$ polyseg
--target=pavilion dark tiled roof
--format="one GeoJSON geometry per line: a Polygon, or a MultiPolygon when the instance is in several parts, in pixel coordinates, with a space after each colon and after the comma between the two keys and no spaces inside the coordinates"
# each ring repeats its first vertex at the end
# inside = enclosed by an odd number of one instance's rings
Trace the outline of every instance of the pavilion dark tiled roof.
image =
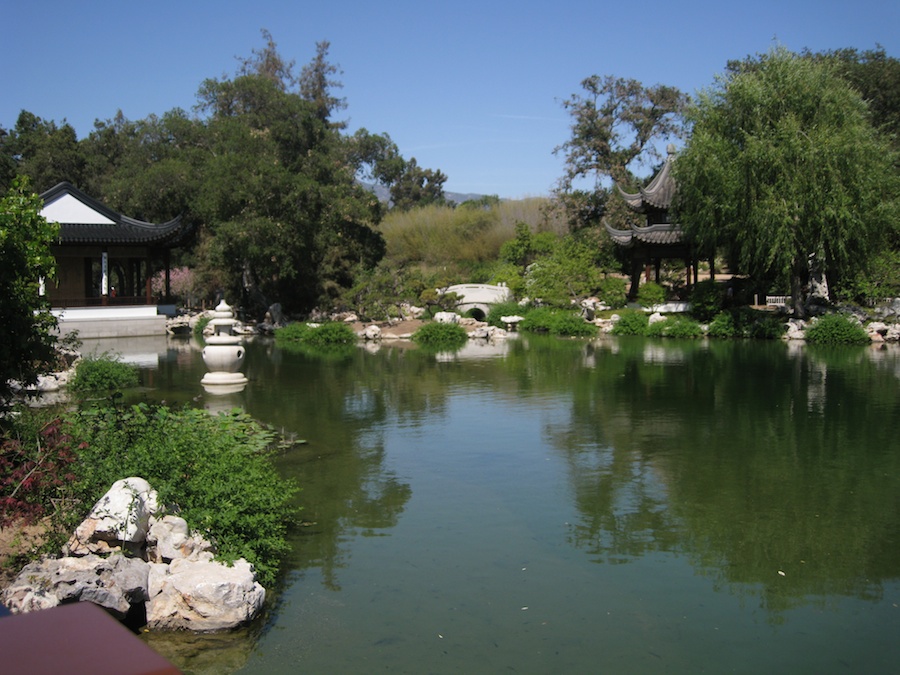
{"type": "Polygon", "coordinates": [[[662,210],[666,210],[670,207],[676,191],[676,185],[671,173],[671,167],[674,160],[674,147],[670,146],[667,158],[661,169],[646,187],[640,188],[638,193],[627,193],[617,185],[617,189],[629,207],[636,212],[645,213],[649,207],[662,210]]]}
{"type": "Polygon", "coordinates": [[[679,225],[668,222],[668,212],[676,192],[676,185],[671,171],[675,156],[675,148],[670,144],[666,161],[647,186],[639,189],[638,193],[627,193],[617,185],[617,190],[632,211],[646,215],[647,225],[632,225],[627,229],[616,229],[604,221],[604,227],[615,243],[624,247],[630,247],[641,244],[652,246],[675,246],[684,243],[683,231],[679,225]]]}
{"type": "Polygon", "coordinates": [[[606,230],[614,241],[621,246],[630,247],[637,241],[653,245],[670,245],[682,243],[683,235],[681,228],[674,224],[658,224],[646,226],[634,226],[627,230],[621,230],[611,227],[608,223],[604,223],[606,230]]]}
{"type": "Polygon", "coordinates": [[[192,228],[182,222],[179,216],[163,224],[150,223],[121,215],[85,194],[67,182],[63,182],[40,195],[46,205],[68,194],[112,223],[99,223],[59,222],[60,228],[58,240],[60,244],[154,245],[159,246],[175,246],[181,244],[190,233],[192,228]]]}

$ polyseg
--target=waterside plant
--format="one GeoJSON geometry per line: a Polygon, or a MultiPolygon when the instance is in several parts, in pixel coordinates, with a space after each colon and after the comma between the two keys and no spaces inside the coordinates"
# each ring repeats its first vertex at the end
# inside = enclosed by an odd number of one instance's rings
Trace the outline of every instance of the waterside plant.
{"type": "Polygon", "coordinates": [[[86,356],[77,363],[74,375],[68,386],[71,391],[78,394],[109,392],[137,386],[139,381],[137,368],[132,365],[123,363],[118,356],[107,353],[86,356]]]}
{"type": "Polygon", "coordinates": [[[412,340],[421,346],[431,349],[442,349],[453,350],[458,349],[465,345],[468,338],[467,333],[463,327],[457,324],[431,322],[423,325],[413,334],[412,340]]]}

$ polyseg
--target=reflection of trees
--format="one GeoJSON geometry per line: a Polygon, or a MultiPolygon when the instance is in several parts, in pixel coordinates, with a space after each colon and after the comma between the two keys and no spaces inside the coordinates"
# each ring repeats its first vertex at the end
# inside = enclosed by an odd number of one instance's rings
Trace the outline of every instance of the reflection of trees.
{"type": "Polygon", "coordinates": [[[335,571],[344,564],[343,540],[347,531],[356,528],[370,534],[394,526],[411,495],[411,489],[384,466],[385,451],[380,429],[387,415],[398,410],[414,419],[423,419],[442,405],[440,396],[413,396],[389,374],[410,361],[413,374],[417,368],[416,359],[398,350],[375,358],[358,349],[324,356],[271,349],[249,348],[247,372],[260,386],[248,386],[245,398],[248,413],[284,432],[308,440],[307,444],[292,447],[281,460],[284,472],[295,477],[302,488],[297,500],[303,522],[297,531],[292,569],[320,567],[327,584],[338,587],[335,571]]]}
{"type": "Polygon", "coordinates": [[[865,598],[878,597],[882,580],[900,576],[896,544],[900,539],[900,452],[893,423],[900,411],[894,367],[843,350],[828,356],[804,350],[790,356],[782,343],[675,343],[671,359],[647,350],[642,340],[622,340],[588,347],[590,368],[577,372],[569,385],[573,390],[573,414],[570,428],[548,430],[548,435],[569,461],[581,522],[573,528],[573,543],[600,559],[616,561],[650,550],[683,550],[710,576],[740,593],[759,593],[763,607],[776,611],[808,601],[808,597],[844,594],[865,598]]]}
{"type": "MultiPolygon", "coordinates": [[[[657,550],[687,555],[701,572],[732,592],[755,597],[772,612],[835,594],[877,598],[883,580],[900,577],[900,489],[900,444],[893,424],[900,412],[900,352],[895,351],[793,349],[782,343],[650,341],[624,338],[592,342],[530,338],[511,342],[504,358],[443,363],[414,349],[383,348],[373,355],[360,348],[339,359],[319,359],[255,345],[248,351],[246,408],[253,416],[310,442],[287,451],[282,464],[304,487],[298,499],[309,527],[298,528],[294,569],[319,566],[328,582],[337,585],[335,572],[344,562],[343,540],[349,530],[375,535],[396,523],[410,497],[410,488],[386,467],[386,430],[395,426],[424,428],[446,414],[449,398],[462,390],[481,391],[524,405],[540,406],[541,399],[571,398],[571,417],[562,424],[548,423],[543,435],[568,463],[579,520],[571,525],[570,542],[597,561],[620,562],[657,550]]],[[[191,385],[196,392],[203,364],[191,385]]]]}

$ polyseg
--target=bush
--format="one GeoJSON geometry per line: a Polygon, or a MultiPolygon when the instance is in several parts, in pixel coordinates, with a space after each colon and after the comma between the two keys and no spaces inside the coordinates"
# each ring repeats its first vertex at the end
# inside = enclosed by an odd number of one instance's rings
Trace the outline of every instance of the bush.
{"type": "Polygon", "coordinates": [[[749,337],[755,339],[780,339],[786,331],[786,327],[784,322],[780,317],[766,313],[756,313],[753,321],[749,324],[745,330],[745,334],[749,337]]]}
{"type": "Polygon", "coordinates": [[[614,335],[645,335],[648,328],[649,322],[648,316],[644,312],[636,310],[621,312],[620,318],[613,327],[611,333],[614,335]]]}
{"type": "Polygon", "coordinates": [[[358,341],[358,337],[351,327],[346,324],[337,322],[328,322],[312,328],[304,335],[304,343],[313,347],[321,347],[343,345],[353,345],[358,341]]]}
{"type": "Polygon", "coordinates": [[[93,355],[83,358],[76,367],[75,373],[68,386],[71,391],[78,393],[108,392],[138,386],[138,372],[136,367],[120,362],[118,357],[105,353],[100,355],[93,355]]]}
{"type": "Polygon", "coordinates": [[[701,321],[709,321],[715,317],[723,310],[726,296],[726,289],[720,284],[711,279],[699,282],[694,287],[690,295],[691,313],[695,318],[701,321]]]}
{"type": "Polygon", "coordinates": [[[205,328],[209,324],[213,317],[209,314],[206,314],[200,317],[199,317],[195,324],[192,332],[194,336],[198,339],[202,339],[205,328]]]}
{"type": "Polygon", "coordinates": [[[659,321],[648,325],[645,335],[649,337],[659,337],[685,339],[695,339],[703,336],[703,330],[697,322],[685,316],[677,315],[667,317],[664,321],[659,321]]]}
{"type": "Polygon", "coordinates": [[[72,487],[72,498],[77,506],[68,509],[72,519],[66,524],[68,532],[83,518],[96,500],[117,480],[132,476],[144,477],[158,493],[160,503],[177,512],[194,528],[213,541],[218,550],[217,557],[226,561],[243,557],[255,566],[261,584],[266,585],[273,583],[280,562],[289,549],[285,535],[294,510],[290,505],[297,486],[278,475],[273,462],[274,435],[241,411],[214,416],[203,410],[174,411],[168,408],[138,405],[125,410],[107,406],[77,413],[69,416],[67,428],[77,448],[78,461],[72,468],[77,478],[72,487]]]}
{"type": "Polygon", "coordinates": [[[466,343],[468,335],[464,328],[458,324],[433,322],[422,325],[412,336],[412,340],[424,347],[442,349],[458,349],[466,343]]]}
{"type": "Polygon", "coordinates": [[[349,345],[355,344],[358,338],[354,331],[346,324],[337,322],[324,323],[320,325],[312,325],[301,322],[295,322],[275,330],[276,343],[283,345],[293,344],[314,347],[323,347],[349,345]]]}
{"type": "Polygon", "coordinates": [[[588,337],[596,335],[597,331],[596,326],[587,322],[579,315],[569,310],[564,310],[542,307],[530,311],[518,325],[519,330],[529,332],[542,332],[557,336],[576,337],[588,337]]]}
{"type": "Polygon", "coordinates": [[[703,337],[703,330],[698,322],[686,316],[672,316],[665,322],[667,325],[665,337],[681,339],[695,339],[703,337]]]}
{"type": "Polygon", "coordinates": [[[506,284],[514,296],[519,296],[525,291],[525,282],[521,268],[510,263],[498,262],[491,266],[488,278],[488,283],[495,285],[506,284]]]}
{"type": "Polygon", "coordinates": [[[590,243],[570,235],[560,241],[549,255],[539,257],[528,267],[525,277],[525,286],[527,294],[533,298],[538,298],[545,304],[565,308],[569,307],[572,301],[593,294],[600,281],[600,273],[595,263],[596,249],[590,243]]]}
{"type": "Polygon", "coordinates": [[[637,298],[638,303],[645,307],[653,307],[661,304],[665,302],[666,296],[665,289],[660,285],[654,282],[645,282],[639,286],[637,298]]]}
{"type": "Polygon", "coordinates": [[[648,324],[645,329],[643,334],[648,337],[660,338],[666,336],[666,331],[670,322],[668,318],[663,320],[650,323],[648,318],[648,324]]]}
{"type": "Polygon", "coordinates": [[[42,425],[37,414],[27,412],[7,419],[3,437],[0,441],[0,528],[20,521],[24,524],[31,524],[55,511],[65,488],[73,482],[72,465],[75,460],[70,437],[63,432],[59,418],[52,420],[42,425]]]}
{"type": "Polygon", "coordinates": [[[601,302],[615,309],[624,307],[627,303],[626,287],[627,283],[625,279],[606,276],[599,283],[597,295],[601,302]]]}
{"type": "Polygon", "coordinates": [[[710,324],[707,333],[709,337],[719,339],[727,339],[734,338],[738,333],[732,313],[722,311],[717,314],[710,324]]]}
{"type": "Polygon", "coordinates": [[[842,314],[827,314],[815,320],[806,330],[806,339],[808,343],[828,345],[844,345],[867,344],[871,341],[866,331],[862,326],[842,314]]]}

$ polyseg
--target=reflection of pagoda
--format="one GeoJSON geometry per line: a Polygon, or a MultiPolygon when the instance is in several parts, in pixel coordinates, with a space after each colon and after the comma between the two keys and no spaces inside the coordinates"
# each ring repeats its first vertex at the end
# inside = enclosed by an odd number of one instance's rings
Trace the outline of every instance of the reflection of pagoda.
{"type": "Polygon", "coordinates": [[[645,268],[647,280],[649,279],[650,265],[655,264],[655,280],[659,284],[661,260],[676,258],[684,260],[687,269],[686,278],[688,289],[692,283],[697,281],[697,260],[679,225],[669,222],[668,214],[676,189],[671,170],[674,159],[675,150],[673,145],[669,145],[667,158],[662,167],[647,186],[633,194],[627,193],[617,185],[617,190],[632,211],[646,216],[646,225],[633,225],[628,229],[617,229],[604,222],[604,227],[615,243],[632,250],[631,286],[629,292],[630,299],[636,297],[640,280],[641,267],[645,268]]]}

